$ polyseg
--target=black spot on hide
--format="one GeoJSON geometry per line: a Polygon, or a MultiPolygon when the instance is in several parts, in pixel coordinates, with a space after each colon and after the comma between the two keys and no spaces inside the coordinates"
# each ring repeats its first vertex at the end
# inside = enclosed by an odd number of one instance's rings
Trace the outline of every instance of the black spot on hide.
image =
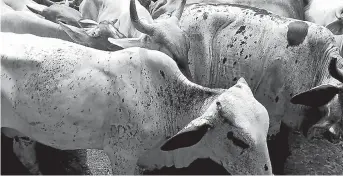
{"type": "Polygon", "coordinates": [[[227,60],[226,56],[225,58],[224,56],[223,63],[224,64],[225,64],[227,60]]]}
{"type": "Polygon", "coordinates": [[[203,18],[205,21],[208,17],[208,14],[209,13],[205,12],[203,14],[203,18]]]}
{"type": "Polygon", "coordinates": [[[160,73],[163,78],[165,78],[165,74],[164,73],[161,69],[160,72],[160,73]]]}
{"type": "Polygon", "coordinates": [[[307,23],[300,21],[293,21],[295,22],[291,22],[288,26],[287,37],[288,45],[291,46],[296,46],[302,43],[307,35],[309,26],[308,25],[307,23]]]}
{"type": "Polygon", "coordinates": [[[213,5],[219,5],[217,6],[228,5],[234,7],[238,7],[243,9],[247,9],[251,10],[255,12],[254,16],[261,15],[274,15],[268,11],[267,10],[258,8],[245,5],[236,4],[224,3],[220,3],[218,4],[210,4],[213,5]]]}
{"type": "Polygon", "coordinates": [[[239,26],[241,27],[237,30],[236,34],[242,33],[243,34],[244,34],[246,26],[239,26]]]}

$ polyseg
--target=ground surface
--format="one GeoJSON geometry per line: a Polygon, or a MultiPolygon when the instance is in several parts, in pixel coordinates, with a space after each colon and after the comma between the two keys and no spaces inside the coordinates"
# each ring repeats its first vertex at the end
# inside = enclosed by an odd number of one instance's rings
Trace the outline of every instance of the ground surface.
{"type": "MultiPolygon", "coordinates": [[[[343,175],[343,142],[334,144],[324,140],[317,139],[309,140],[300,134],[292,134],[289,138],[293,141],[290,145],[290,156],[288,157],[284,166],[284,174],[301,175],[309,174],[313,175],[317,174],[330,175],[328,174],[343,175]]],[[[99,150],[85,150],[63,151],[58,150],[42,145],[37,145],[37,156],[39,160],[41,171],[43,174],[64,175],[103,175],[112,174],[109,160],[105,153],[99,150]]],[[[12,140],[3,136],[1,138],[1,174],[17,174],[24,175],[29,174],[28,172],[15,157],[12,151],[12,140]]],[[[201,163],[194,166],[197,168],[201,168],[201,163]]],[[[169,173],[169,170],[162,172],[165,173],[169,173]]],[[[185,170],[182,174],[188,174],[185,170]]],[[[152,174],[161,174],[159,173],[149,173],[152,174]]]]}
{"type": "Polygon", "coordinates": [[[311,175],[343,175],[343,141],[336,143],[332,143],[324,139],[317,139],[309,140],[302,135],[291,135],[291,141],[293,141],[290,146],[291,155],[288,157],[284,166],[284,174],[295,175],[295,174],[300,175],[310,174],[311,175]]]}

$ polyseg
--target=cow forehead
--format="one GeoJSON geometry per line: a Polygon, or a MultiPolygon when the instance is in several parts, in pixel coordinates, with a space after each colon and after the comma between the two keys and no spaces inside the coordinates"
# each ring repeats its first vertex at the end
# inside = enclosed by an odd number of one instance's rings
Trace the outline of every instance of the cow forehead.
{"type": "Polygon", "coordinates": [[[224,118],[228,118],[229,121],[241,127],[247,127],[251,125],[264,123],[269,123],[269,117],[267,111],[264,106],[257,101],[254,97],[248,85],[244,84],[238,83],[222,94],[217,98],[215,102],[217,106],[221,109],[221,114],[224,118]]]}

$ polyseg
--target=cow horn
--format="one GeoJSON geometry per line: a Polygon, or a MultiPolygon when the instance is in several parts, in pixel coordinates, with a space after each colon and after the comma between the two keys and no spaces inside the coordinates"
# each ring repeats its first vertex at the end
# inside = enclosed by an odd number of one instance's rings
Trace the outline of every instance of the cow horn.
{"type": "Polygon", "coordinates": [[[332,77],[340,81],[341,82],[343,82],[343,72],[338,68],[337,67],[337,57],[336,59],[335,57],[331,59],[329,66],[329,72],[332,77]]]}
{"type": "Polygon", "coordinates": [[[184,9],[185,3],[186,5],[186,0],[182,0],[182,1],[179,6],[176,10],[173,15],[176,17],[177,17],[177,18],[179,21],[181,17],[184,9]]]}
{"type": "Polygon", "coordinates": [[[152,24],[148,24],[140,20],[137,14],[136,6],[135,4],[135,0],[131,0],[130,3],[130,17],[133,24],[136,29],[141,32],[151,36],[154,32],[155,30],[152,24]]]}

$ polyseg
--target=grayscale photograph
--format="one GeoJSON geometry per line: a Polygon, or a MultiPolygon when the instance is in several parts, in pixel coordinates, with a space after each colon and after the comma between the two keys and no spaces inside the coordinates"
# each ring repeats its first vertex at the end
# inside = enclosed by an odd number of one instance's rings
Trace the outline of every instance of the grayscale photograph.
{"type": "Polygon", "coordinates": [[[1,175],[343,175],[343,0],[0,0],[1,108],[1,175]]]}

